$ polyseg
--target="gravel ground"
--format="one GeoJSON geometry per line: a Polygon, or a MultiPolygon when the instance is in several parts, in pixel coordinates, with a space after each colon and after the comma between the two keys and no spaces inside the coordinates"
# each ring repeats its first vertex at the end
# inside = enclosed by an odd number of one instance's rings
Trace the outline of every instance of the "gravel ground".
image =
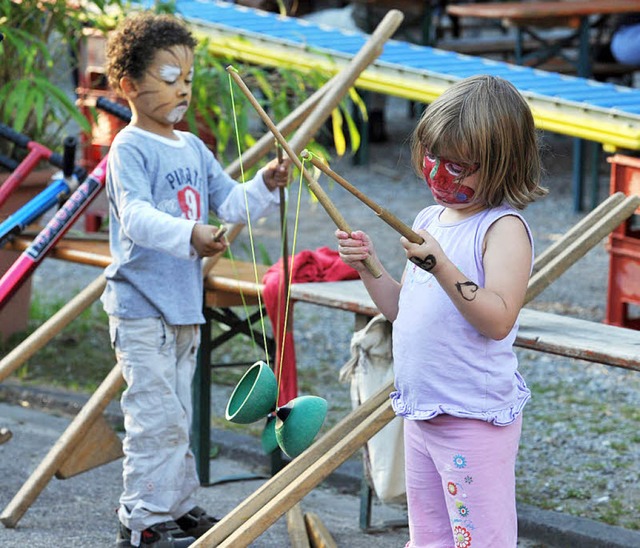
{"type": "MultiPolygon", "coordinates": [[[[519,499],[524,503],[639,530],[640,487],[639,482],[640,437],[638,433],[640,376],[633,372],[519,349],[522,372],[534,394],[526,409],[518,470],[519,499]]],[[[371,163],[358,167],[347,157],[332,163],[334,169],[409,225],[418,211],[431,201],[427,188],[411,172],[406,141],[413,127],[405,101],[391,99],[387,107],[388,142],[371,144],[371,163]]],[[[296,347],[301,384],[317,386],[330,403],[330,418],[343,415],[350,406],[348,388],[337,381],[339,369],[349,357],[349,345],[353,329],[352,315],[300,302],[295,307],[296,347]]],[[[539,253],[585,215],[573,211],[571,189],[571,140],[552,135],[542,135],[546,171],[545,181],[551,195],[529,207],[524,213],[532,228],[539,253]]],[[[528,305],[533,308],[596,321],[603,321],[607,289],[608,255],[602,242],[528,305]]],[[[321,183],[351,226],[369,231],[390,272],[400,274],[404,255],[397,241],[398,235],[351,195],[322,178],[321,183]]],[[[34,288],[40,295],[74,293],[100,273],[97,269],[48,260],[35,273],[34,288]],[[65,275],[72,267],[74,276],[65,275]]],[[[333,226],[325,211],[303,191],[297,237],[288,236],[296,251],[334,245],[333,226]]],[[[255,223],[252,236],[275,259],[280,243],[276,218],[255,223]]],[[[230,388],[214,385],[213,416],[222,417],[230,388]]],[[[600,171],[600,200],[608,194],[609,165],[603,160],[600,171]]],[[[289,218],[290,231],[296,222],[295,205],[298,193],[296,182],[292,185],[289,218]]],[[[246,229],[233,246],[235,255],[241,259],[248,241],[246,229]]]]}

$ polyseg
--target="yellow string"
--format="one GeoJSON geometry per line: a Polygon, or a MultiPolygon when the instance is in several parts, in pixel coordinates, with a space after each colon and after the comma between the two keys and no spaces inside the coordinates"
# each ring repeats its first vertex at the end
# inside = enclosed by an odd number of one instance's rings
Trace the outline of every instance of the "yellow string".
{"type": "MultiPolygon", "coordinates": [[[[288,317],[291,299],[291,288],[295,259],[295,253],[300,214],[303,176],[303,172],[301,169],[298,187],[298,195],[293,235],[293,241],[290,255],[291,259],[285,306],[284,328],[281,334],[281,354],[278,366],[278,374],[277,401],[279,397],[281,388],[284,351],[288,321],[288,317]]],[[[245,177],[242,160],[242,149],[240,140],[232,78],[228,75],[237,149],[240,162],[241,182],[245,184],[245,177]]],[[[254,275],[255,285],[260,285],[257,268],[257,262],[247,195],[246,187],[243,187],[248,230],[254,275]]],[[[269,365],[269,356],[261,294],[260,290],[257,293],[260,316],[260,323],[263,339],[263,346],[265,350],[265,362],[269,365]]],[[[242,288],[238,288],[246,317],[249,318],[248,306],[242,288]]],[[[234,274],[238,279],[238,270],[230,246],[229,254],[234,274]]],[[[252,324],[248,320],[250,334],[254,347],[257,345],[252,324]]],[[[281,249],[284,248],[284,240],[285,234],[284,229],[281,233],[281,249]]],[[[288,201],[285,205],[285,220],[288,210],[288,201]]],[[[303,167],[306,160],[303,159],[303,167]]]]}
{"type": "MultiPolygon", "coordinates": [[[[301,169],[298,186],[298,195],[293,235],[293,240],[290,253],[291,261],[290,267],[288,271],[289,277],[287,285],[287,292],[285,302],[285,314],[281,338],[281,352],[277,376],[278,382],[277,393],[279,398],[281,386],[284,357],[284,352],[288,321],[291,297],[291,288],[295,263],[295,253],[297,242],[298,227],[300,214],[301,197],[302,193],[303,172],[301,169]]],[[[282,239],[281,248],[284,248],[284,231],[282,231],[282,239]]],[[[303,159],[302,164],[304,169],[305,158],[303,159]]],[[[288,202],[285,209],[288,210],[288,202]]]]}
{"type": "MultiPolygon", "coordinates": [[[[228,75],[230,94],[231,99],[237,150],[240,161],[241,180],[243,185],[243,191],[245,203],[245,208],[247,216],[247,226],[250,242],[250,246],[255,283],[259,286],[260,282],[258,277],[257,264],[254,241],[246,189],[244,185],[245,181],[245,177],[242,160],[242,149],[240,141],[240,133],[238,125],[232,78],[228,75]]],[[[269,366],[269,355],[266,334],[261,295],[260,290],[257,293],[260,316],[260,324],[262,332],[263,344],[265,352],[265,361],[269,366]]],[[[240,287],[240,294],[246,316],[247,316],[251,338],[255,348],[256,343],[253,328],[249,316],[248,307],[242,290],[240,287]]],[[[237,268],[230,252],[234,273],[238,278],[238,273],[237,268]]]]}

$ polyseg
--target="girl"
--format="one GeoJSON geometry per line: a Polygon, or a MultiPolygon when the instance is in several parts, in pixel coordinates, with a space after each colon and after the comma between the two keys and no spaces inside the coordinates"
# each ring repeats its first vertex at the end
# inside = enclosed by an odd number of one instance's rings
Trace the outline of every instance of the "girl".
{"type": "Polygon", "coordinates": [[[412,227],[425,241],[419,245],[400,238],[409,260],[400,283],[384,271],[367,233],[336,231],[339,253],[344,262],[356,268],[378,308],[393,324],[393,352],[396,391],[391,395],[395,413],[405,418],[405,458],[410,537],[407,547],[505,548],[516,547],[515,462],[521,430],[521,413],[531,394],[517,370],[517,360],[512,348],[532,266],[533,246],[530,229],[518,211],[547,191],[539,186],[540,163],[533,118],[526,101],[508,81],[490,76],[476,76],[457,82],[428,107],[415,129],[412,140],[413,166],[424,178],[437,204],[421,210],[412,227]],[[383,269],[382,277],[374,279],[361,262],[369,257],[383,269]]]}

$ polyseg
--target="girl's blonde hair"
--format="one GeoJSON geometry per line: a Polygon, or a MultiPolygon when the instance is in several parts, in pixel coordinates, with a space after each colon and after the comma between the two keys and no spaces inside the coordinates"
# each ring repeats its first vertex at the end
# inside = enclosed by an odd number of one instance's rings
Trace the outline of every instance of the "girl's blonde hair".
{"type": "Polygon", "coordinates": [[[417,173],[422,177],[425,151],[436,156],[442,156],[463,165],[478,165],[479,178],[475,195],[489,207],[495,207],[505,202],[518,209],[524,209],[527,204],[546,194],[547,190],[539,185],[541,173],[539,149],[533,117],[528,104],[512,84],[501,78],[485,75],[480,75],[464,79],[451,86],[426,109],[413,133],[411,142],[412,164],[417,173]]]}

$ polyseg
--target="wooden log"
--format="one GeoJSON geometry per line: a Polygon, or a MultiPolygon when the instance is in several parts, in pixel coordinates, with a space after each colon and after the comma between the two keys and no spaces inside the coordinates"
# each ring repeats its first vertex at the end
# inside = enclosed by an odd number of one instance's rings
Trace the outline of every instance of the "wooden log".
{"type": "Polygon", "coordinates": [[[302,512],[301,505],[298,503],[291,508],[286,514],[286,518],[290,542],[291,548],[310,548],[310,544],[305,521],[305,517],[302,512]]]}
{"type": "Polygon", "coordinates": [[[297,154],[301,152],[309,141],[309,137],[315,135],[329,116],[332,110],[337,107],[343,97],[354,84],[360,75],[382,52],[386,41],[393,35],[404,19],[402,12],[395,9],[390,9],[363,46],[342,70],[334,76],[334,83],[326,94],[321,98],[312,114],[307,117],[289,143],[290,148],[297,154]]]}
{"type": "MultiPolygon", "coordinates": [[[[219,544],[220,548],[234,548],[240,546],[247,546],[276,521],[285,512],[305,496],[387,424],[395,417],[389,398],[378,407],[343,438],[326,452],[306,467],[296,480],[286,485],[283,489],[270,491],[271,496],[265,505],[258,509],[252,516],[227,538],[219,544]]],[[[208,546],[214,546],[214,544],[209,544],[206,535],[194,542],[191,547],[208,546]]],[[[297,458],[303,458],[305,452],[297,458]]]]}
{"type": "Polygon", "coordinates": [[[619,225],[633,214],[640,203],[640,196],[629,196],[611,209],[591,226],[587,227],[576,237],[572,235],[567,236],[568,245],[561,244],[561,251],[542,268],[531,277],[528,290],[524,302],[529,302],[538,295],[573,264],[615,229],[619,225]]]}
{"type": "Polygon", "coordinates": [[[316,513],[310,512],[304,513],[304,521],[306,525],[309,539],[310,539],[312,548],[337,548],[337,544],[324,524],[316,513]]]}
{"type": "Polygon", "coordinates": [[[5,356],[0,362],[0,383],[4,380],[51,340],[56,335],[62,331],[66,326],[94,302],[103,292],[106,282],[104,276],[100,275],[50,318],[20,344],[5,356]]]}
{"type": "Polygon", "coordinates": [[[624,193],[620,192],[616,192],[610,196],[572,227],[559,239],[536,256],[534,270],[536,272],[547,265],[553,259],[565,248],[578,238],[585,230],[606,216],[611,209],[622,202],[626,197],[624,193]]]}
{"type": "Polygon", "coordinates": [[[122,443],[119,437],[103,416],[99,415],[69,456],[60,466],[54,475],[59,479],[67,479],[101,465],[106,464],[123,456],[122,443]]]}

